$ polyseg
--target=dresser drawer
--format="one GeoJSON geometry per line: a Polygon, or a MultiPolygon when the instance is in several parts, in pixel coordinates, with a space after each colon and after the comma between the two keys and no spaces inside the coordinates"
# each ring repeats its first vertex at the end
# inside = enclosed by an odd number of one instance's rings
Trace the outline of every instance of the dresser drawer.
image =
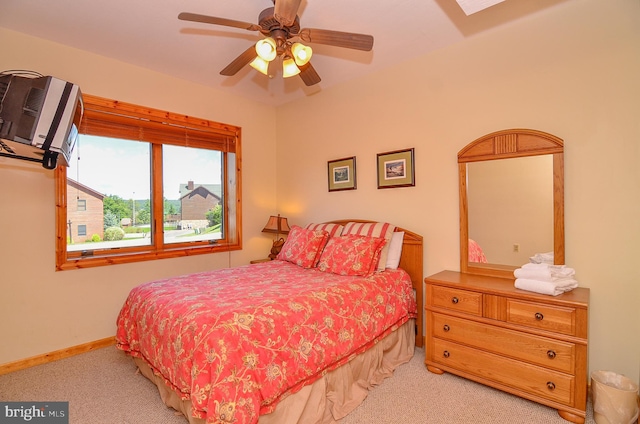
{"type": "Polygon", "coordinates": [[[498,383],[515,389],[569,406],[574,406],[574,394],[572,390],[574,386],[574,376],[565,374],[482,351],[445,340],[434,338],[433,343],[434,348],[433,361],[442,365],[498,383]]]}
{"type": "Polygon", "coordinates": [[[574,374],[575,364],[575,347],[573,343],[563,342],[552,339],[532,335],[459,318],[436,313],[431,313],[426,317],[433,329],[432,333],[434,337],[445,339],[531,363],[570,374],[574,374]]]}
{"type": "Polygon", "coordinates": [[[507,322],[511,323],[568,335],[575,335],[576,327],[576,311],[574,308],[540,304],[538,303],[507,299],[506,310],[507,322]]]}
{"type": "Polygon", "coordinates": [[[430,299],[432,307],[434,306],[471,314],[478,316],[482,316],[482,293],[437,286],[433,286],[430,299]]]}

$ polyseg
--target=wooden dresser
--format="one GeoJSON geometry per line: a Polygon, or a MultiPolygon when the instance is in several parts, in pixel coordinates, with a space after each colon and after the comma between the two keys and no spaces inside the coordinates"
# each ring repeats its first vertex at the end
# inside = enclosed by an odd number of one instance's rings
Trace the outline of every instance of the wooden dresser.
{"type": "Polygon", "coordinates": [[[587,344],[589,288],[579,288],[558,296],[549,296],[516,289],[512,279],[444,271],[426,278],[426,354],[425,363],[429,371],[440,374],[446,371],[545,405],[557,409],[561,417],[574,423],[584,423],[586,414],[587,390],[587,344]]]}

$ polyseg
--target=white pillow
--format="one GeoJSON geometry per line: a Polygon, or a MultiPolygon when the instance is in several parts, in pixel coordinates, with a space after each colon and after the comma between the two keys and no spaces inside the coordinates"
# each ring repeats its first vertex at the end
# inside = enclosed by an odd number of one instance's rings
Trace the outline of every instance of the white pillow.
{"type": "Polygon", "coordinates": [[[398,268],[402,251],[403,240],[405,232],[394,232],[391,239],[389,243],[389,250],[386,263],[386,268],[392,269],[396,269],[398,268]]]}

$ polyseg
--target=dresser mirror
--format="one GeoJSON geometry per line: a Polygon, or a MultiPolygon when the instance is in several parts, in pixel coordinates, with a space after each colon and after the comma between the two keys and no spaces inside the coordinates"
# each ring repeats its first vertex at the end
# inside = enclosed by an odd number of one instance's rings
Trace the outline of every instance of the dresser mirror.
{"type": "Polygon", "coordinates": [[[513,270],[527,262],[532,255],[543,255],[546,259],[553,251],[553,263],[564,264],[564,196],[563,141],[557,137],[537,130],[511,129],[488,134],[470,143],[458,153],[460,209],[460,272],[513,278],[513,270]]]}

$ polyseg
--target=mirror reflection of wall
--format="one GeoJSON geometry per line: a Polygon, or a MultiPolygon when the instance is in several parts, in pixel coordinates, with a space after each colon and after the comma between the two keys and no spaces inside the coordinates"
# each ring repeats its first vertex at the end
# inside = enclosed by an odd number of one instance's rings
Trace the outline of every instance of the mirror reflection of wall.
{"type": "Polygon", "coordinates": [[[534,156],[467,163],[467,183],[469,238],[475,241],[480,247],[489,263],[503,264],[517,266],[529,262],[529,257],[537,253],[553,252],[554,248],[553,161],[553,155],[534,156]]]}

